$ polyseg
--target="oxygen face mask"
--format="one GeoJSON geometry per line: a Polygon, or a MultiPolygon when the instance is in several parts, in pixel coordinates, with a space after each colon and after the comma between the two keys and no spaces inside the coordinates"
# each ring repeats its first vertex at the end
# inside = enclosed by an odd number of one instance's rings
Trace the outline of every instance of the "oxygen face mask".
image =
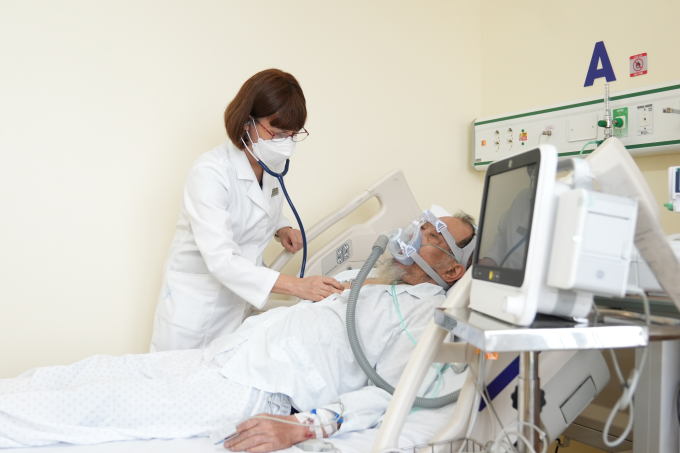
{"type": "Polygon", "coordinates": [[[458,247],[454,239],[448,230],[447,225],[428,210],[404,227],[383,234],[389,239],[387,249],[397,262],[406,266],[416,263],[438,284],[447,290],[449,286],[419,255],[420,248],[424,246],[433,246],[443,251],[467,268],[467,263],[474,250],[475,244],[474,240],[464,247],[458,247]],[[422,244],[422,228],[427,222],[435,228],[436,232],[442,235],[451,251],[450,252],[434,244],[422,244]]]}

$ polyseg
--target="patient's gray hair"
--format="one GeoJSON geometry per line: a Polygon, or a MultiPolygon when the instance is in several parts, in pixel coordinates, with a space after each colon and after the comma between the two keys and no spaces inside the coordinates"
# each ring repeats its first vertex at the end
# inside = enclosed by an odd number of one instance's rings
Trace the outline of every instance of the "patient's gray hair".
{"type": "Polygon", "coordinates": [[[461,210],[460,210],[453,215],[454,218],[458,218],[470,226],[473,230],[473,234],[469,237],[462,240],[457,243],[458,247],[463,248],[469,244],[473,239],[475,235],[474,233],[476,225],[476,221],[474,217],[461,210]]]}
{"type": "MultiPolygon", "coordinates": [[[[463,248],[468,245],[471,241],[475,239],[476,219],[472,216],[461,210],[457,211],[453,217],[458,218],[470,225],[473,230],[473,235],[457,243],[458,247],[463,248]]],[[[464,264],[467,270],[471,265],[474,254],[469,256],[468,262],[464,264]]]]}

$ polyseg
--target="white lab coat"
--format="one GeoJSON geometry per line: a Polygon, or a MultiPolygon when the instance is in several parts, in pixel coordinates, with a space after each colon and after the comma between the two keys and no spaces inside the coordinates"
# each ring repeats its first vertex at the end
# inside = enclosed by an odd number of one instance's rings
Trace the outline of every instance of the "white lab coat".
{"type": "Polygon", "coordinates": [[[263,262],[263,251],[276,231],[291,224],[281,213],[284,197],[277,179],[265,173],[260,186],[245,154],[230,142],[226,142],[204,154],[194,164],[186,180],[177,229],[164,265],[163,280],[156,309],[151,347],[151,352],[171,350],[204,348],[215,338],[231,333],[242,323],[248,303],[259,309],[264,305],[280,273],[266,268],[263,262]]]}

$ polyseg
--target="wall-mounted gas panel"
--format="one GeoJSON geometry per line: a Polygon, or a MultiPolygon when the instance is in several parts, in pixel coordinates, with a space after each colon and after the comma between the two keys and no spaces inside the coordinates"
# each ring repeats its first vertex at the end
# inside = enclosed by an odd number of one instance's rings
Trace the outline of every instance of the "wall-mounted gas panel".
{"type": "MultiPolygon", "coordinates": [[[[552,144],[556,146],[561,156],[577,155],[587,142],[604,139],[604,129],[596,124],[606,115],[603,96],[580,100],[574,103],[554,105],[540,109],[478,119],[473,122],[472,166],[477,170],[485,170],[490,163],[543,144],[552,144]]],[[[613,118],[622,126],[614,128],[614,133],[623,143],[633,156],[663,154],[680,152],[680,80],[626,91],[610,92],[610,107],[613,118]]],[[[583,154],[589,153],[596,146],[590,145],[583,154]]]]}

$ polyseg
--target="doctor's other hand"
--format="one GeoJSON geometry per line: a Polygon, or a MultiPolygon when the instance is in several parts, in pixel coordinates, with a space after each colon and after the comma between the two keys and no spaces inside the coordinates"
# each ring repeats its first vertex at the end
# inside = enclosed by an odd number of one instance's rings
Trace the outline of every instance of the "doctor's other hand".
{"type": "MultiPolygon", "coordinates": [[[[236,428],[239,435],[224,442],[224,447],[232,451],[267,452],[284,449],[308,439],[307,434],[308,428],[304,426],[298,426],[266,419],[253,418],[242,423],[236,428]]],[[[258,415],[299,423],[295,416],[286,416],[263,414],[258,415]]]]}
{"type": "Polygon", "coordinates": [[[295,253],[303,248],[303,243],[301,231],[290,227],[285,227],[280,229],[277,233],[282,245],[285,249],[291,253],[295,253]]]}

